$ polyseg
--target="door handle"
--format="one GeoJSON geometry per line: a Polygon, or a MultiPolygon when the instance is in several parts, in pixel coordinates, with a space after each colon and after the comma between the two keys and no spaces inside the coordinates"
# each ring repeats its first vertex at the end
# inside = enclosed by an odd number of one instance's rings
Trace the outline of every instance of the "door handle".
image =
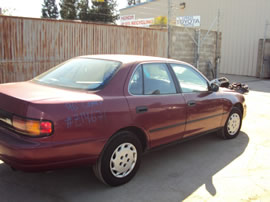
{"type": "Polygon", "coordinates": [[[192,100],[191,100],[187,102],[188,106],[195,106],[196,105],[196,101],[192,100]]]}
{"type": "Polygon", "coordinates": [[[148,111],[148,108],[145,106],[139,106],[137,107],[136,108],[136,113],[143,113],[148,111]]]}

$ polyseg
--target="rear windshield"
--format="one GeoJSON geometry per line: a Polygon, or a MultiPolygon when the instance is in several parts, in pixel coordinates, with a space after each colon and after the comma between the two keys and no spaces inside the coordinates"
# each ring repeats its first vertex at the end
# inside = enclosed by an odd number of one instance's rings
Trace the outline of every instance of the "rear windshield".
{"type": "Polygon", "coordinates": [[[71,88],[86,90],[96,90],[104,86],[112,77],[119,67],[121,63],[116,61],[111,61],[98,59],[80,58],[75,58],[77,59],[72,59],[55,67],[48,71],[35,78],[34,77],[34,81],[45,84],[55,86],[71,88]]]}

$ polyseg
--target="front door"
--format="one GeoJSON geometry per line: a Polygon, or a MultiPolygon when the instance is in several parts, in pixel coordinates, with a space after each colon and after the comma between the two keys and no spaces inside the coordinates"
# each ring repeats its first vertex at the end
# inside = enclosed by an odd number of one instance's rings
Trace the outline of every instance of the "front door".
{"type": "Polygon", "coordinates": [[[209,90],[209,86],[207,81],[201,74],[191,67],[181,64],[170,64],[178,80],[181,87],[182,95],[184,96],[187,108],[187,117],[185,133],[184,137],[190,136],[196,134],[220,127],[223,111],[222,99],[218,92],[213,92],[209,90]]]}

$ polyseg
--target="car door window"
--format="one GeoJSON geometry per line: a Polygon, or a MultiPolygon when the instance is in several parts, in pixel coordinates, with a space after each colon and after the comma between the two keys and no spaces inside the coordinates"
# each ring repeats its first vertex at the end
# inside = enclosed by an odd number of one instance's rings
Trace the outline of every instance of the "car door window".
{"type": "Polygon", "coordinates": [[[176,64],[171,64],[171,66],[176,75],[177,78],[179,82],[183,93],[199,92],[208,91],[208,84],[206,80],[197,72],[190,67],[184,65],[176,64]]]}
{"type": "Polygon", "coordinates": [[[167,94],[171,94],[176,93],[176,88],[170,73],[166,65],[164,64],[156,63],[153,63],[149,64],[145,64],[138,66],[133,74],[129,84],[129,92],[134,95],[152,95],[167,94]]]}
{"type": "Polygon", "coordinates": [[[143,93],[143,84],[142,69],[140,65],[135,71],[130,81],[129,86],[129,92],[134,95],[142,95],[143,93]]]}
{"type": "Polygon", "coordinates": [[[144,64],[142,65],[143,73],[143,78],[144,94],[146,95],[165,94],[171,94],[176,93],[176,89],[173,80],[167,67],[165,64],[157,63],[150,63],[148,64],[144,64]]]}

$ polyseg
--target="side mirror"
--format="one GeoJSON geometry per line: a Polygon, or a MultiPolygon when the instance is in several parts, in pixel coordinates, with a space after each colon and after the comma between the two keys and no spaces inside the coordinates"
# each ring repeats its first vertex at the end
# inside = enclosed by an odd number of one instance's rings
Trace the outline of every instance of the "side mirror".
{"type": "Polygon", "coordinates": [[[211,83],[211,91],[215,92],[219,91],[219,86],[215,83],[211,83]]]}

